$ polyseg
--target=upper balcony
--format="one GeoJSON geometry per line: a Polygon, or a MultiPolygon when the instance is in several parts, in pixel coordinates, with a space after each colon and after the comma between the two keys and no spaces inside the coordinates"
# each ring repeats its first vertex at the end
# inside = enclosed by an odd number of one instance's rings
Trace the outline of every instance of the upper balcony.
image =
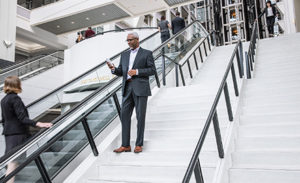
{"type": "Polygon", "coordinates": [[[130,17],[135,17],[164,10],[169,8],[192,3],[197,2],[196,0],[100,0],[61,0],[57,2],[50,4],[36,8],[31,11],[30,24],[38,27],[55,34],[62,34],[73,31],[88,27],[88,26],[104,24],[104,23],[115,22],[123,20],[130,17]]]}

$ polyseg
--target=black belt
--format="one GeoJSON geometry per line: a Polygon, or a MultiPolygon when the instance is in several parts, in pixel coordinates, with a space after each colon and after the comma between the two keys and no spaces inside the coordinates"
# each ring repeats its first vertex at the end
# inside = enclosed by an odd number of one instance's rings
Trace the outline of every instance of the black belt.
{"type": "Polygon", "coordinates": [[[131,79],[127,79],[126,82],[130,82],[134,81],[130,78],[131,79]]]}

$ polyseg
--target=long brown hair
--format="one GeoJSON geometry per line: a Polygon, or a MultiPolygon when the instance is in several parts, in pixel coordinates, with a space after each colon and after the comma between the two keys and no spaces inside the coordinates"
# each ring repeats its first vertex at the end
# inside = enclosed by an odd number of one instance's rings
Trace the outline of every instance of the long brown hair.
{"type": "Polygon", "coordinates": [[[3,89],[4,93],[20,93],[22,92],[21,83],[20,79],[16,76],[9,76],[5,79],[4,84],[4,85],[3,89]]]}

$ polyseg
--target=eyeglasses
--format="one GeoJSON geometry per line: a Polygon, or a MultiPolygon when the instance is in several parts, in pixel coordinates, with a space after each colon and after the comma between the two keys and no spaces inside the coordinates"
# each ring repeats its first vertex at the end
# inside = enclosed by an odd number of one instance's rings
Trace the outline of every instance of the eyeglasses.
{"type": "Polygon", "coordinates": [[[124,40],[128,42],[135,40],[137,38],[132,38],[134,39],[130,39],[124,40]]]}

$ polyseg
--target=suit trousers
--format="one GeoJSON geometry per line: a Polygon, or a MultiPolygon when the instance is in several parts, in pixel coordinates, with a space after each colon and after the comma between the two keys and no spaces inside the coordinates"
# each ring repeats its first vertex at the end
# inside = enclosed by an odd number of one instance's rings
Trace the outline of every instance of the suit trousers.
{"type": "Polygon", "coordinates": [[[267,17],[267,26],[269,33],[270,34],[274,34],[274,30],[275,16],[269,16],[271,17],[267,17]]]}
{"type": "Polygon", "coordinates": [[[124,96],[123,94],[121,113],[122,135],[122,147],[126,147],[130,146],[130,138],[131,122],[131,118],[134,107],[136,109],[137,127],[137,131],[136,146],[143,146],[144,137],[145,121],[147,105],[147,102],[148,96],[136,96],[133,90],[131,82],[126,82],[125,91],[124,96]]]}

